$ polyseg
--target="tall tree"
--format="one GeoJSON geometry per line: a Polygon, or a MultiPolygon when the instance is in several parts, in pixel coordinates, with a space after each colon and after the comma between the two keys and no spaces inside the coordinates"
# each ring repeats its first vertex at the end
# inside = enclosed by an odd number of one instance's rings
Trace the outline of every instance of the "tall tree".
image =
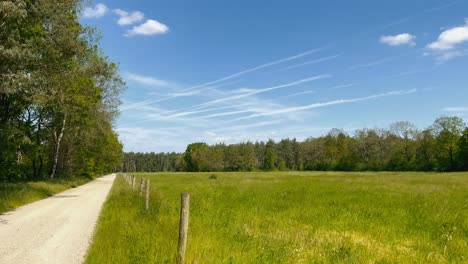
{"type": "Polygon", "coordinates": [[[118,112],[119,96],[124,84],[119,77],[116,65],[112,63],[100,52],[98,39],[94,29],[82,26],[78,18],[81,2],[77,0],[54,1],[50,0],[17,0],[0,2],[0,146],[0,177],[21,179],[42,177],[47,173],[52,179],[58,175],[72,175],[86,171],[92,175],[105,167],[100,157],[103,149],[116,151],[113,161],[107,164],[115,164],[119,162],[122,146],[113,130],[113,123],[118,112]]]}
{"type": "Polygon", "coordinates": [[[458,155],[459,165],[461,170],[468,170],[468,127],[464,129],[462,136],[460,139],[459,146],[459,151],[458,155]]]}
{"type": "Polygon", "coordinates": [[[436,140],[437,148],[441,151],[437,151],[438,169],[444,171],[452,171],[456,169],[456,158],[458,154],[459,141],[463,130],[465,126],[463,121],[464,120],[458,117],[440,117],[434,122],[433,126],[433,130],[436,140]]]}
{"type": "Polygon", "coordinates": [[[401,154],[402,156],[401,158],[397,156],[397,160],[404,164],[397,166],[402,169],[409,169],[411,162],[414,157],[414,146],[415,148],[414,141],[415,135],[417,134],[417,130],[415,125],[409,122],[405,121],[400,121],[402,122],[397,122],[390,125],[390,131],[396,136],[398,140],[395,139],[396,155],[401,154]]]}
{"type": "Polygon", "coordinates": [[[265,154],[263,162],[262,168],[266,170],[273,170],[277,168],[276,166],[277,162],[277,154],[274,147],[275,143],[274,141],[270,139],[266,144],[265,149],[265,154]]]}

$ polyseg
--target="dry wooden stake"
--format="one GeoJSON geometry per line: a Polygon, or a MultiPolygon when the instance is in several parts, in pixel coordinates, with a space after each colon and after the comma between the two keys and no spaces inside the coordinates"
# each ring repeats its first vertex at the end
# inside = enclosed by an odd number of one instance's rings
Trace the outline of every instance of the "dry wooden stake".
{"type": "Polygon", "coordinates": [[[147,210],[149,208],[149,204],[150,188],[150,181],[148,180],[146,180],[146,199],[145,206],[147,210]]]}
{"type": "Polygon", "coordinates": [[[177,264],[183,264],[185,260],[185,255],[187,243],[188,232],[189,216],[190,198],[190,194],[188,193],[182,193],[181,196],[181,206],[180,217],[179,232],[178,247],[177,264]]]}
{"type": "Polygon", "coordinates": [[[132,185],[132,191],[134,191],[135,190],[136,176],[133,176],[132,185]]]}

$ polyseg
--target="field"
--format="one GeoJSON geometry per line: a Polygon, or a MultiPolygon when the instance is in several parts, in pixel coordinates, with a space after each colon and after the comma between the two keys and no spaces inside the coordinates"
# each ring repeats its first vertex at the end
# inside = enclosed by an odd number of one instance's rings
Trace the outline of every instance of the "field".
{"type": "Polygon", "coordinates": [[[0,183],[0,214],[32,202],[43,199],[63,191],[83,184],[90,181],[90,179],[81,177],[79,177],[72,179],[58,179],[50,181],[21,182],[17,183],[0,183]]]}
{"type": "Polygon", "coordinates": [[[133,192],[122,177],[118,177],[104,206],[87,259],[86,263],[174,263],[177,247],[180,200],[180,192],[191,193],[190,223],[186,263],[468,263],[468,173],[439,174],[430,173],[338,173],[278,172],[260,173],[179,173],[135,174],[151,180],[150,210],[144,210],[144,198],[137,192],[133,192]]]}

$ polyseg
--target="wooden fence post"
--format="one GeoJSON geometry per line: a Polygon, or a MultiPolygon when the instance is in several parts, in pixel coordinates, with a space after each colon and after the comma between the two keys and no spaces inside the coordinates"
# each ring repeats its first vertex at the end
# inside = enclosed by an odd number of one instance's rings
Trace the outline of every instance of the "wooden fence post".
{"type": "Polygon", "coordinates": [[[187,243],[188,232],[189,216],[190,198],[190,194],[188,193],[182,193],[181,196],[181,208],[180,215],[179,232],[178,247],[177,264],[183,264],[185,260],[185,256],[187,243]]]}
{"type": "Polygon", "coordinates": [[[132,183],[132,191],[134,191],[135,187],[136,180],[136,176],[133,176],[132,183]]]}
{"type": "Polygon", "coordinates": [[[147,209],[149,208],[149,204],[150,188],[150,182],[147,178],[146,183],[146,197],[145,208],[147,209]]]}
{"type": "Polygon", "coordinates": [[[140,195],[142,195],[144,189],[145,179],[143,178],[141,178],[140,189],[140,195]]]}

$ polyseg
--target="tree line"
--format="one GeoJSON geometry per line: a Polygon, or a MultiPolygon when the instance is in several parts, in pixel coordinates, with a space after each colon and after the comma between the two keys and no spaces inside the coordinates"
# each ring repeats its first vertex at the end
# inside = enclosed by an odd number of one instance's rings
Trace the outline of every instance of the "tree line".
{"type": "Polygon", "coordinates": [[[79,13],[82,7],[81,0],[9,0],[0,2],[0,181],[30,180],[78,175],[88,176],[110,171],[122,161],[122,145],[113,129],[113,123],[118,114],[119,98],[124,85],[118,73],[118,67],[103,54],[99,47],[99,35],[94,28],[81,25],[79,21],[79,13]]]}
{"type": "Polygon", "coordinates": [[[309,138],[301,142],[294,139],[284,139],[278,142],[272,140],[257,142],[247,142],[228,145],[224,144],[208,145],[204,143],[195,143],[188,145],[185,153],[125,153],[122,170],[127,171],[155,172],[162,171],[188,171],[197,172],[220,171],[289,170],[312,170],[325,171],[330,170],[349,171],[468,171],[468,128],[462,119],[458,117],[440,117],[428,128],[421,130],[409,122],[398,122],[385,129],[362,129],[355,131],[352,136],[340,129],[333,129],[326,135],[315,138],[309,138]]]}

